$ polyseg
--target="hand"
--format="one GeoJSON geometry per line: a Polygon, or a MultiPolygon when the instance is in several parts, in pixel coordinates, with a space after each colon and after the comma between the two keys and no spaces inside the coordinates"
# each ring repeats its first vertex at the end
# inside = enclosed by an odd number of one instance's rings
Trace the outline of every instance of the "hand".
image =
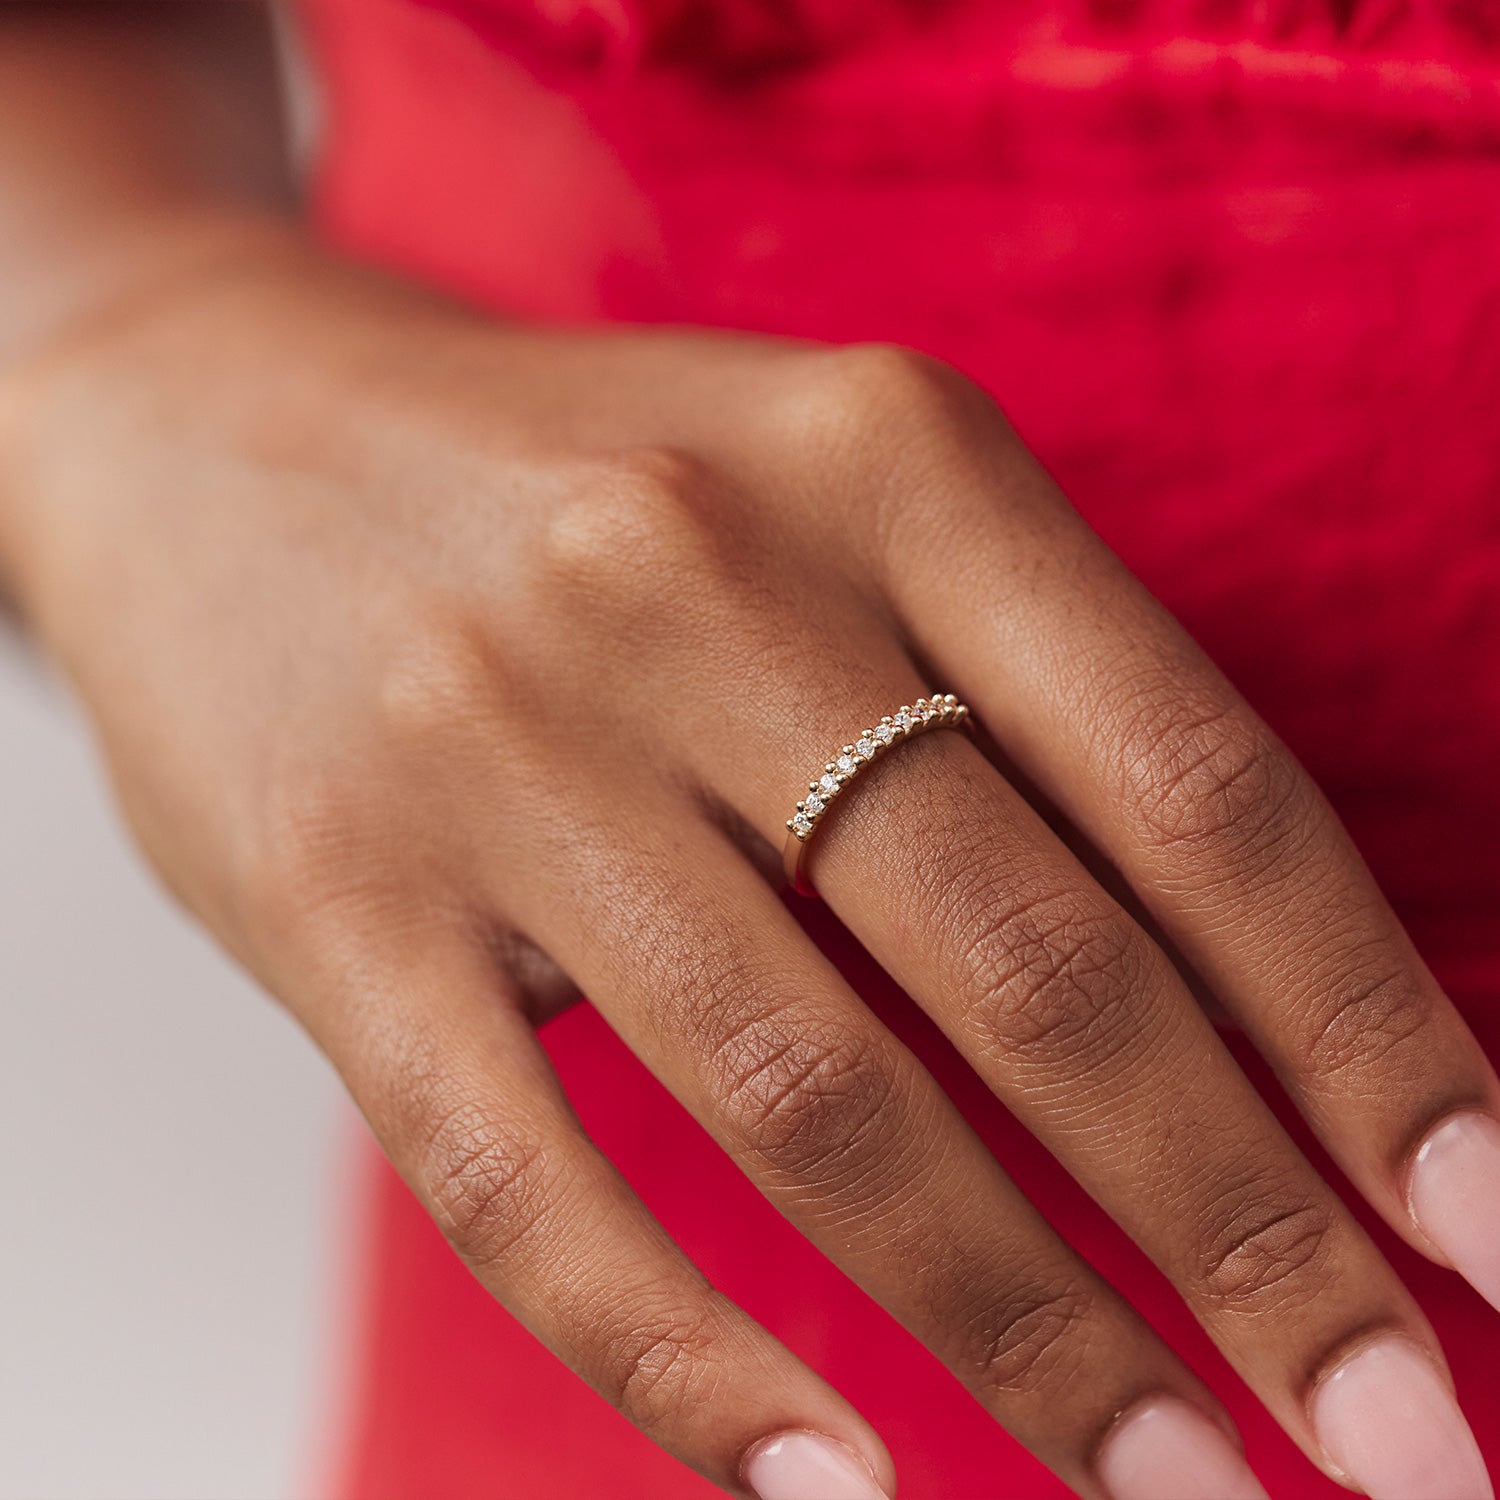
{"type": "MultiPolygon", "coordinates": [[[[833,350],[699,332],[546,333],[500,328],[289,247],[201,274],[17,376],[3,485],[14,501],[0,553],[34,622],[80,684],[139,839],[183,901],[294,1011],[335,1063],[387,1151],[482,1282],[650,1437],[736,1495],[861,1494],[895,1487],[880,1440],[843,1400],[699,1276],[576,1126],[532,1029],[579,989],[798,1227],[929,1344],[1006,1427],[1084,1495],[1254,1494],[1213,1396],[1019,1194],[934,1083],[806,938],[776,894],[785,818],[835,746],[934,687],[959,691],[1008,757],[1115,865],[1152,921],[1263,1051],[1342,1169],[1401,1235],[1500,1292],[1453,1185],[1456,1160],[1495,1137],[1496,1077],[1411,947],[1325,803],[1276,738],[1071,510],[985,397],[947,369],[889,348],[833,350]]],[[[884,758],[820,827],[808,861],[823,897],[1015,1112],[1166,1271],[1231,1361],[1314,1462],[1381,1496],[1488,1494],[1430,1328],[1395,1275],[1236,1068],[1165,950],[1067,848],[978,743],[934,733],[884,758]]]]}

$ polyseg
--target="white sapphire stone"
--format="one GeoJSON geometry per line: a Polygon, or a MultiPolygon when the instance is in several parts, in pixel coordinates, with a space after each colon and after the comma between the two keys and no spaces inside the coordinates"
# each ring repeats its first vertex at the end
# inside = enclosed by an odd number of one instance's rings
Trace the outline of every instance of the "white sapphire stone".
{"type": "Polygon", "coordinates": [[[811,819],[803,812],[797,812],[791,821],[794,830],[799,834],[805,834],[811,831],[813,824],[811,819]]]}
{"type": "Polygon", "coordinates": [[[872,759],[876,749],[875,741],[869,737],[861,736],[856,743],[855,747],[857,752],[866,759],[872,759]]]}
{"type": "Polygon", "coordinates": [[[912,720],[910,714],[904,710],[897,712],[893,717],[892,723],[899,729],[907,729],[911,726],[912,720]]]}
{"type": "Polygon", "coordinates": [[[873,735],[883,743],[888,745],[894,740],[896,732],[890,724],[883,724],[878,726],[872,731],[873,735]]]}
{"type": "Polygon", "coordinates": [[[835,764],[838,771],[846,775],[853,775],[857,769],[857,764],[849,754],[840,754],[837,758],[835,764]]]}
{"type": "Polygon", "coordinates": [[[822,793],[828,796],[836,794],[839,788],[839,784],[835,776],[830,773],[825,773],[820,777],[819,786],[822,793]]]}
{"type": "Polygon", "coordinates": [[[822,797],[817,792],[810,792],[804,804],[807,812],[813,815],[821,813],[826,805],[822,797]]]}

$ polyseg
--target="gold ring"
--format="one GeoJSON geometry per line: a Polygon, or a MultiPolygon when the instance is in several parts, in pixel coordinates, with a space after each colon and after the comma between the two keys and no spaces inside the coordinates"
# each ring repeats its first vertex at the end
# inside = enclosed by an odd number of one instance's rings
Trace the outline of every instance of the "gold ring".
{"type": "Polygon", "coordinates": [[[893,714],[882,718],[874,728],[864,730],[853,744],[846,745],[815,780],[810,781],[807,797],[798,803],[794,816],[786,821],[788,831],[784,848],[784,869],[791,887],[804,896],[817,896],[816,890],[804,872],[804,862],[810,840],[833,801],[843,794],[846,787],[868,766],[898,744],[935,729],[965,727],[969,722],[969,710],[953,694],[918,699],[914,705],[904,705],[893,714]]]}

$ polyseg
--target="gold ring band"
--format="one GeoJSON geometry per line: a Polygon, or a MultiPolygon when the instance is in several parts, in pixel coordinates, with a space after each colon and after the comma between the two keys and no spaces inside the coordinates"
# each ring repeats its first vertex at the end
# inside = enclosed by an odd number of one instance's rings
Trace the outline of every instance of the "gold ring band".
{"type": "Polygon", "coordinates": [[[805,873],[804,862],[812,836],[834,800],[843,794],[846,787],[868,766],[897,745],[935,729],[963,727],[969,723],[969,710],[953,694],[918,699],[914,705],[904,705],[891,715],[882,718],[874,728],[864,730],[853,744],[847,745],[825,767],[821,775],[809,782],[808,796],[797,804],[795,815],[785,823],[788,831],[784,848],[784,869],[790,885],[803,896],[817,896],[816,890],[805,873]]]}

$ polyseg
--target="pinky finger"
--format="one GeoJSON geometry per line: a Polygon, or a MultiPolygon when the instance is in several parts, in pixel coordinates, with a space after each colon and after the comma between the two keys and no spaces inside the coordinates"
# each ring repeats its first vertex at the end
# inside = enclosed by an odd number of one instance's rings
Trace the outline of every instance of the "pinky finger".
{"type": "Polygon", "coordinates": [[[454,942],[438,955],[361,967],[359,1004],[319,1004],[312,1013],[336,1019],[314,1027],[389,1156],[458,1252],[488,1290],[537,1337],[658,1445],[732,1494],[762,1500],[880,1500],[895,1493],[892,1463],[881,1441],[850,1404],[699,1273],[583,1131],[528,1020],[513,1006],[495,1003],[496,975],[484,957],[454,942]],[[358,1027],[336,1020],[358,1010],[358,1027]]]}

